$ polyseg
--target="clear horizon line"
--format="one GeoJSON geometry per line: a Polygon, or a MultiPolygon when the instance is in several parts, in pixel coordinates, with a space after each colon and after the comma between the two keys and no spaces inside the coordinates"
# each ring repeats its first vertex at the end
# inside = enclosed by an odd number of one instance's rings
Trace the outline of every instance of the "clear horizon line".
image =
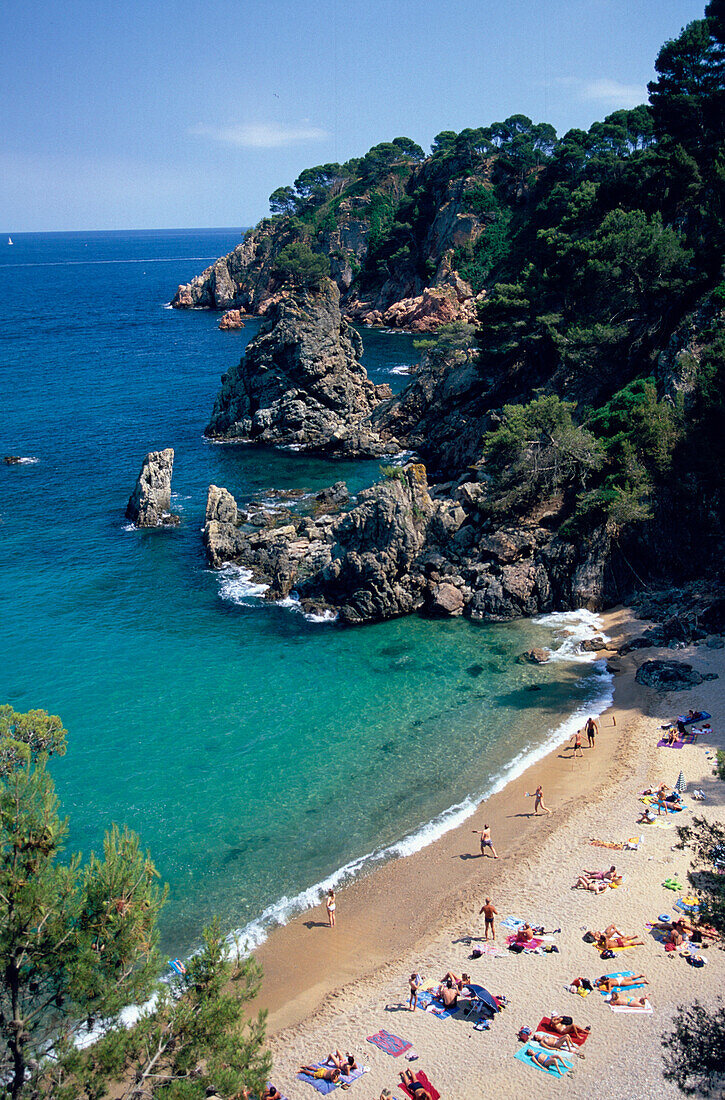
{"type": "Polygon", "coordinates": [[[79,234],[113,233],[144,233],[161,232],[165,233],[176,232],[209,231],[217,231],[242,232],[251,227],[251,222],[249,225],[229,226],[186,226],[166,227],[162,226],[150,228],[138,227],[81,229],[49,230],[45,229],[25,230],[6,230],[0,231],[0,239],[6,235],[11,238],[17,236],[39,234],[46,235],[79,234]]]}

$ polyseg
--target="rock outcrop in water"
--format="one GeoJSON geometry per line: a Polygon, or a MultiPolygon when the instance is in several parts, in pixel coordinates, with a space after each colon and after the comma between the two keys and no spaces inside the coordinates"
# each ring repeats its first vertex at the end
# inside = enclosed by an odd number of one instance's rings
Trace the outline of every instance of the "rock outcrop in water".
{"type": "Polygon", "coordinates": [[[161,451],[151,452],[146,456],[126,509],[126,517],[137,527],[173,526],[179,524],[179,517],[171,512],[171,482],[173,469],[174,451],[171,447],[161,451]]]}
{"type": "Polygon", "coordinates": [[[383,399],[391,396],[389,387],[375,387],[361,363],[362,342],[358,333],[341,317],[339,291],[334,283],[326,279],[320,289],[292,293],[273,305],[258,335],[248,346],[242,361],[225,375],[205,434],[212,439],[248,441],[303,450],[354,456],[379,456],[399,448],[393,439],[384,440],[370,425],[370,415],[383,399]]]}
{"type": "Polygon", "coordinates": [[[204,537],[210,562],[215,567],[231,561],[249,569],[254,580],[269,586],[265,598],[280,600],[295,590],[308,610],[336,610],[343,622],[354,624],[376,621],[420,610],[437,616],[465,615],[478,620],[503,621],[561,607],[601,606],[604,576],[597,566],[601,549],[596,540],[576,547],[536,524],[486,533],[467,485],[458,486],[450,496],[429,487],[424,465],[411,464],[404,468],[392,468],[381,481],[358,494],[353,507],[342,513],[305,516],[287,512],[281,523],[255,530],[241,521],[232,497],[224,490],[211,486],[204,537]]]}

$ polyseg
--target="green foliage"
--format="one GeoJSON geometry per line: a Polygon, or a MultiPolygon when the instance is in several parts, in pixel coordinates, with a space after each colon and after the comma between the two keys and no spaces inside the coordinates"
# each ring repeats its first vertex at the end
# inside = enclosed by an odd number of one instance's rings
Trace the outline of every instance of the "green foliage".
{"type": "Polygon", "coordinates": [[[201,1100],[210,1086],[225,1096],[238,1095],[245,1087],[258,1096],[271,1070],[271,1060],[265,1049],[265,1013],[249,1018],[248,1007],[260,988],[261,970],[253,959],[231,959],[217,919],[204,930],[202,947],[189,961],[186,974],[171,988],[160,989],[156,1005],[131,1029],[112,1026],[99,1041],[85,1051],[66,1051],[53,1085],[55,1100],[75,1100],[81,1088],[87,1096],[105,1096],[105,1082],[110,1079],[130,1081],[123,1100],[140,1095],[137,1090],[144,1088],[143,1096],[196,1100],[201,1100]]]}
{"type": "Polygon", "coordinates": [[[387,466],[380,466],[380,473],[386,480],[399,481],[404,483],[408,481],[403,467],[399,466],[385,465],[387,466]]]}
{"type": "Polygon", "coordinates": [[[276,267],[281,278],[300,288],[317,288],[330,273],[330,264],[327,256],[312,251],[308,244],[297,240],[285,246],[278,255],[276,267]]]}
{"type": "Polygon", "coordinates": [[[717,1007],[712,1011],[696,1000],[690,1007],[679,1006],[673,1020],[673,1030],[663,1036],[665,1079],[672,1082],[687,1096],[722,1097],[725,1078],[725,1008],[718,997],[717,1007]]]}
{"type": "Polygon", "coordinates": [[[584,487],[594,472],[600,469],[603,459],[601,448],[591,433],[575,424],[572,415],[574,405],[551,395],[534,399],[526,405],[506,405],[499,424],[483,437],[484,472],[493,480],[489,507],[492,512],[520,511],[563,490],[584,487]]]}
{"type": "Polygon", "coordinates": [[[105,839],[103,860],[94,856],[84,868],[78,856],[61,863],[67,824],[58,816],[58,803],[47,767],[48,752],[66,741],[59,720],[38,712],[8,716],[13,732],[50,731],[51,742],[46,751],[37,751],[37,743],[4,740],[4,745],[23,745],[0,776],[0,1032],[4,1041],[0,1050],[0,1074],[10,1082],[9,1091],[14,1098],[36,1087],[44,1053],[74,1018],[113,1016],[124,1004],[147,999],[159,969],[156,922],[167,893],[156,885],[157,874],[149,856],[141,851],[137,836],[115,826],[105,839]]]}
{"type": "Polygon", "coordinates": [[[677,827],[678,839],[677,848],[690,851],[693,857],[688,877],[696,890],[701,906],[700,911],[702,918],[712,924],[721,934],[725,934],[725,877],[719,873],[719,869],[725,866],[725,827],[700,816],[694,816],[689,824],[677,827]]]}
{"type": "Polygon", "coordinates": [[[718,776],[721,780],[725,780],[725,753],[723,750],[717,749],[717,772],[718,776]]]}
{"type": "Polygon", "coordinates": [[[287,186],[276,188],[269,198],[269,204],[272,214],[279,215],[287,215],[296,213],[298,210],[298,198],[293,187],[287,186]]]}
{"type": "Polygon", "coordinates": [[[9,704],[0,705],[0,775],[7,772],[20,763],[28,759],[36,760],[40,754],[65,756],[67,733],[58,716],[52,716],[41,710],[35,710],[24,713],[17,713],[9,704]]]}

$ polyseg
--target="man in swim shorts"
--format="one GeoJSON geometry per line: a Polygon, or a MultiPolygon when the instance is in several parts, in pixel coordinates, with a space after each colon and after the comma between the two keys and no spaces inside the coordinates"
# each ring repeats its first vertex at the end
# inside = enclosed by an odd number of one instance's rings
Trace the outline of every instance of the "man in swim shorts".
{"type": "Polygon", "coordinates": [[[585,729],[588,740],[588,745],[591,749],[595,747],[595,737],[599,732],[598,724],[594,718],[589,717],[585,725],[585,729]]]}
{"type": "Polygon", "coordinates": [[[484,905],[480,909],[479,915],[483,914],[485,919],[485,939],[488,940],[489,930],[491,931],[493,942],[496,938],[495,933],[494,919],[498,912],[493,905],[490,898],[486,897],[484,905]]]}
{"type": "Polygon", "coordinates": [[[482,830],[471,830],[475,833],[479,833],[481,838],[480,843],[480,851],[482,857],[486,855],[488,849],[490,849],[494,859],[499,859],[492,842],[489,825],[485,824],[482,830]]]}

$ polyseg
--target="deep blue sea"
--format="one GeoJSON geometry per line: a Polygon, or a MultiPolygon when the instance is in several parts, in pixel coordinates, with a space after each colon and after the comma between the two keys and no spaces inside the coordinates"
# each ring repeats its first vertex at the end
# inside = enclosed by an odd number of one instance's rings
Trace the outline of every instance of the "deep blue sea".
{"type": "MultiPolygon", "coordinates": [[[[238,360],[259,321],[236,333],[218,331],[218,315],[167,309],[175,289],[239,242],[238,229],[14,235],[12,246],[0,240],[0,343],[1,453],[34,460],[0,468],[0,592],[3,646],[0,698],[20,710],[40,707],[60,715],[69,731],[69,751],[52,766],[74,850],[97,848],[113,820],[138,830],[172,892],[163,919],[163,944],[173,954],[191,950],[211,915],[258,940],[269,922],[317,899],[321,881],[340,881],[390,854],[412,851],[470,812],[474,801],[566,730],[584,708],[599,709],[609,693],[609,682],[597,665],[574,659],[575,639],[588,629],[588,617],[555,616],[538,622],[488,626],[461,620],[434,622],[416,617],[353,630],[309,621],[293,608],[270,605],[255,597],[235,571],[216,574],[206,567],[200,534],[209,483],[225,486],[242,502],[273,489],[315,490],[343,477],[354,492],[380,475],[375,462],[334,462],[284,452],[207,444],[202,436],[222,373],[238,360]],[[175,448],[174,502],[183,519],[178,529],[140,532],[129,528],[123,512],[145,453],[169,446],[175,448]],[[552,644],[559,659],[540,667],[518,664],[515,657],[534,644],[552,644]]],[[[365,363],[372,378],[400,388],[417,353],[409,336],[364,331],[365,363]]]]}

